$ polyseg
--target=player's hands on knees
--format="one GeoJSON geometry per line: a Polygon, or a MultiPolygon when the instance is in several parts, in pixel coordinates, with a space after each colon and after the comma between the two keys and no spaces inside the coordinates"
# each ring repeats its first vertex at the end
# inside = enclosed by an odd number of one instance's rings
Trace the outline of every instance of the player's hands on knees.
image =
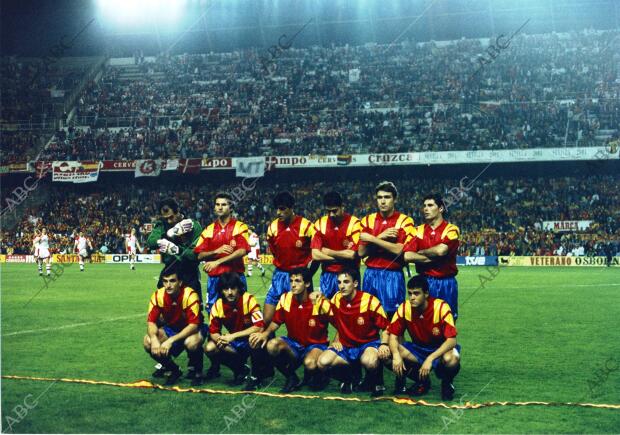
{"type": "Polygon", "coordinates": [[[224,335],[221,335],[218,339],[216,343],[216,344],[218,347],[218,348],[222,349],[229,345],[232,340],[231,336],[228,334],[224,335]]]}
{"type": "Polygon", "coordinates": [[[383,346],[383,345],[378,347],[378,357],[382,360],[386,360],[390,358],[391,354],[391,352],[388,346],[383,346]]]}
{"type": "Polygon", "coordinates": [[[160,350],[160,354],[163,356],[168,356],[168,355],[173,344],[173,343],[170,338],[163,343],[161,345],[160,350]]]}
{"type": "Polygon", "coordinates": [[[420,378],[424,379],[428,377],[432,369],[432,364],[433,360],[429,358],[427,358],[424,362],[419,370],[419,374],[420,378]]]}
{"type": "Polygon", "coordinates": [[[338,341],[335,341],[331,343],[330,347],[331,347],[340,352],[341,350],[342,352],[343,348],[342,344],[338,341]]]}
{"type": "Polygon", "coordinates": [[[161,346],[159,342],[152,342],[151,345],[151,354],[153,354],[155,356],[159,356],[161,352],[161,346]]]}
{"type": "Polygon", "coordinates": [[[262,348],[266,345],[268,338],[268,334],[267,334],[263,332],[257,332],[250,335],[249,340],[250,346],[253,348],[262,348]]]}
{"type": "Polygon", "coordinates": [[[392,363],[392,367],[395,374],[399,377],[403,377],[405,373],[405,367],[404,362],[400,355],[394,354],[393,356],[392,363]]]}

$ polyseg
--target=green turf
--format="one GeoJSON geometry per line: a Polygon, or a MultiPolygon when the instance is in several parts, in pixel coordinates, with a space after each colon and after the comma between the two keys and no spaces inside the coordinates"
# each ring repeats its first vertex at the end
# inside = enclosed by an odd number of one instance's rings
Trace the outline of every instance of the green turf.
{"type": "MultiPolygon", "coordinates": [[[[600,268],[504,268],[481,289],[479,275],[489,276],[484,268],[462,268],[459,276],[461,308],[458,325],[463,367],[457,379],[457,401],[526,401],[620,403],[620,342],[617,327],[620,316],[620,270],[600,268]]],[[[452,413],[444,409],[412,407],[390,403],[348,403],[332,401],[252,397],[236,396],[198,394],[2,379],[2,432],[176,432],[372,432],[376,433],[525,432],[616,433],[620,431],[620,411],[564,407],[500,407],[452,413]],[[32,410],[24,407],[41,394],[32,410]]],[[[2,375],[78,378],[124,382],[148,378],[154,365],[141,348],[148,298],[155,285],[160,265],[140,265],[133,273],[124,265],[88,265],[84,274],[75,265],[65,268],[61,276],[45,288],[33,265],[3,264],[1,273],[2,321],[2,375]]],[[[251,291],[262,301],[269,283],[256,276],[249,279],[251,291]]],[[[225,390],[229,370],[223,369],[224,378],[205,386],[225,390]]],[[[426,399],[439,402],[437,381],[426,399]]],[[[284,381],[279,374],[268,391],[276,392],[284,381]]],[[[323,395],[338,394],[334,381],[323,395]]],[[[391,388],[392,376],[386,372],[386,384],[391,388]]],[[[186,365],[185,356],[180,357],[182,367],[186,365]]]]}

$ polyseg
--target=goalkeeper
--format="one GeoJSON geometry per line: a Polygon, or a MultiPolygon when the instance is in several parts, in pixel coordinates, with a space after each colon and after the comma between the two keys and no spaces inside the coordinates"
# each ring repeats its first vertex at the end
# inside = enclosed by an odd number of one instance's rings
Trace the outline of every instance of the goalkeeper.
{"type": "Polygon", "coordinates": [[[165,270],[174,264],[179,272],[179,277],[185,285],[195,290],[202,301],[202,293],[200,280],[199,261],[193,250],[193,246],[199,238],[203,228],[197,221],[190,219],[185,219],[179,210],[179,206],[175,199],[168,198],[161,201],[158,206],[161,219],[153,223],[153,229],[147,240],[147,247],[152,250],[156,249],[161,253],[163,262],[165,265],[159,277],[158,288],[163,288],[163,279],[162,275],[165,270]]]}

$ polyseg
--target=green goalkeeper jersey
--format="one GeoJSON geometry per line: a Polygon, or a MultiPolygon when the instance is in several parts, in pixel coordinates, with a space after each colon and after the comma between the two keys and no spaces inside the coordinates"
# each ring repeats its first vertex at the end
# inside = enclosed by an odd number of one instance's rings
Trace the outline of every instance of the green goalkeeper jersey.
{"type": "Polygon", "coordinates": [[[147,240],[148,249],[157,250],[158,248],[157,240],[162,239],[166,239],[172,242],[179,247],[179,255],[161,253],[162,259],[165,265],[169,265],[175,261],[179,261],[181,269],[187,272],[194,271],[199,275],[198,270],[198,266],[200,262],[193,250],[193,247],[200,236],[202,229],[200,223],[192,219],[193,226],[191,231],[180,236],[171,238],[166,235],[167,231],[174,226],[160,220],[153,223],[153,229],[147,240]]]}

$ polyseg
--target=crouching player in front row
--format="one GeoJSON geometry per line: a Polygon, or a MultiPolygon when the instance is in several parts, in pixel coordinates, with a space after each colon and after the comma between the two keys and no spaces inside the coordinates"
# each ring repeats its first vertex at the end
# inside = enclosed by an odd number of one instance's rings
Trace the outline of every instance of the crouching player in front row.
{"type": "Polygon", "coordinates": [[[389,322],[378,298],[368,293],[359,290],[359,272],[354,269],[346,269],[338,275],[339,292],[331,300],[332,317],[331,322],[337,330],[337,334],[330,346],[319,358],[319,370],[324,371],[331,367],[333,377],[341,381],[341,392],[346,395],[353,391],[353,383],[360,380],[354,378],[351,367],[359,361],[366,370],[372,397],[382,395],[384,389],[380,382],[379,373],[383,368],[381,361],[389,358],[388,335],[386,329],[389,322]]]}
{"type": "Polygon", "coordinates": [[[143,341],[144,348],[149,355],[162,366],[153,373],[154,378],[162,378],[169,372],[166,385],[172,385],[181,377],[182,373],[178,366],[173,362],[172,357],[177,357],[185,349],[188,353],[190,365],[197,368],[195,376],[192,380],[192,385],[200,385],[202,381],[202,370],[203,358],[202,345],[207,335],[206,325],[204,325],[199,296],[193,289],[187,286],[180,280],[177,268],[173,265],[166,268],[162,273],[163,288],[159,289],[151,296],[147,321],[147,333],[143,341]]]}
{"type": "Polygon", "coordinates": [[[321,298],[314,304],[310,297],[312,290],[312,272],[305,268],[297,268],[289,272],[291,290],[282,295],[278,303],[272,320],[267,329],[250,337],[250,344],[255,348],[267,346],[268,353],[274,359],[275,365],[287,379],[281,393],[290,393],[303,385],[307,385],[314,389],[322,389],[328,379],[317,368],[317,361],[322,352],[327,349],[328,339],[328,324],[330,320],[330,304],[328,300],[321,298]],[[284,322],[288,335],[269,339],[284,322]],[[305,368],[303,383],[295,372],[302,362],[305,368]]]}
{"type": "Polygon", "coordinates": [[[264,349],[252,349],[249,344],[249,336],[254,333],[259,332],[264,326],[263,314],[254,296],[246,292],[245,285],[239,275],[234,272],[224,272],[219,278],[217,286],[218,298],[211,309],[209,330],[210,337],[205,347],[205,352],[211,361],[211,367],[206,375],[206,379],[212,379],[219,376],[219,365],[223,364],[230,368],[234,374],[232,385],[239,385],[248,380],[244,389],[249,391],[256,390],[264,378],[272,375],[273,369],[268,363],[268,358],[264,349]],[[248,377],[249,369],[246,363],[249,356],[252,362],[252,375],[248,377]],[[223,334],[222,326],[226,327],[228,334],[223,334]]]}
{"type": "Polygon", "coordinates": [[[388,329],[390,349],[393,357],[392,366],[397,377],[404,380],[406,375],[412,378],[415,383],[408,391],[410,395],[419,396],[425,394],[430,388],[430,373],[433,368],[437,376],[441,380],[441,396],[443,400],[452,400],[455,390],[452,381],[460,369],[459,354],[460,347],[456,341],[457,332],[451,311],[447,302],[429,296],[429,286],[425,276],[419,275],[410,279],[407,284],[408,300],[399,306],[388,329]],[[408,330],[412,341],[400,343],[406,329],[408,330]]]}

